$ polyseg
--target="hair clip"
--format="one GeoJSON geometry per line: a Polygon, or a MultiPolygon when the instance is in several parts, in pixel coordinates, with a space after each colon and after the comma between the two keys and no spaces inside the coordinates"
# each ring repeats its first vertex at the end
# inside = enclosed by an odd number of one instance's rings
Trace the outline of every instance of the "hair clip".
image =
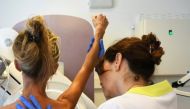
{"type": "Polygon", "coordinates": [[[31,32],[27,31],[25,31],[26,35],[27,33],[28,41],[33,42],[34,42],[38,43],[40,40],[40,35],[39,34],[35,35],[32,35],[31,32]]]}

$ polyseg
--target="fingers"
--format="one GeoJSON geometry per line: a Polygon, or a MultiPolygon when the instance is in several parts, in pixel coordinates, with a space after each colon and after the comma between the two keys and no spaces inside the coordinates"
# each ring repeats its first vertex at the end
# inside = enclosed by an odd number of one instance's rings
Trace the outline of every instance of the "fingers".
{"type": "Polygon", "coordinates": [[[102,19],[100,18],[106,19],[106,15],[105,17],[103,14],[100,14],[93,16],[94,21],[96,19],[102,19]]]}
{"type": "Polygon", "coordinates": [[[108,24],[108,20],[107,20],[106,16],[105,16],[101,14],[97,15],[92,17],[92,21],[94,25],[94,27],[101,26],[105,27],[106,28],[108,24]]]}
{"type": "Polygon", "coordinates": [[[52,106],[49,104],[46,109],[52,109],[52,106]]]}
{"type": "MultiPolygon", "coordinates": [[[[25,107],[26,105],[27,109],[42,109],[41,105],[40,104],[36,98],[32,95],[29,96],[29,97],[32,102],[31,104],[25,97],[21,96],[19,97],[20,101],[24,104],[25,107]]],[[[16,105],[16,109],[26,109],[24,107],[17,103],[16,105]]],[[[46,109],[52,109],[52,106],[49,104],[46,109]]]]}
{"type": "Polygon", "coordinates": [[[20,105],[21,104],[16,103],[16,109],[23,109],[25,108],[20,105]]]}
{"type": "Polygon", "coordinates": [[[101,14],[99,14],[97,15],[92,17],[92,21],[95,28],[95,33],[96,35],[94,36],[99,36],[96,38],[100,39],[103,38],[105,31],[108,25],[108,21],[105,15],[101,14]]]}
{"type": "Polygon", "coordinates": [[[87,52],[89,52],[93,44],[94,40],[93,36],[92,38],[91,36],[90,42],[89,46],[88,44],[87,52]]]}
{"type": "Polygon", "coordinates": [[[99,43],[100,49],[98,56],[99,54],[99,58],[103,57],[103,56],[105,52],[103,41],[103,39],[101,39],[99,43]]]}
{"type": "Polygon", "coordinates": [[[34,107],[25,97],[21,96],[20,98],[19,96],[20,101],[29,109],[36,109],[34,107]]]}
{"type": "Polygon", "coordinates": [[[30,95],[29,97],[30,99],[37,109],[41,109],[41,106],[38,101],[34,96],[30,95]]]}
{"type": "Polygon", "coordinates": [[[92,17],[95,19],[99,16],[103,16],[103,14],[99,14],[92,17]]]}

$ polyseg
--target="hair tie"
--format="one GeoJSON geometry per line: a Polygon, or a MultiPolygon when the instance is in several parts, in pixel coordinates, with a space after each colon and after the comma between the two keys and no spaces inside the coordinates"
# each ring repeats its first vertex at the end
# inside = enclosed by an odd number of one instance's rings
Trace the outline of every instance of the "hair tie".
{"type": "Polygon", "coordinates": [[[32,35],[31,32],[27,31],[24,32],[27,34],[28,40],[30,42],[34,42],[38,43],[40,40],[40,34],[32,35]]]}

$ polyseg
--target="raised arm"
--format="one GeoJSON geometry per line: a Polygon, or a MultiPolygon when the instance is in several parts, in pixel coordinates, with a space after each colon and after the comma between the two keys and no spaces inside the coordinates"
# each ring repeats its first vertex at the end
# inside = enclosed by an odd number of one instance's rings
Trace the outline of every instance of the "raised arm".
{"type": "Polygon", "coordinates": [[[90,50],[87,54],[84,62],[81,68],[78,72],[70,87],[62,94],[61,95],[58,99],[60,101],[64,100],[62,101],[68,100],[69,104],[71,103],[72,108],[74,108],[77,103],[79,98],[81,95],[82,91],[83,91],[89,77],[91,73],[92,71],[93,73],[93,69],[98,59],[99,43],[100,39],[102,39],[104,35],[106,28],[108,24],[108,20],[107,20],[106,16],[99,14],[101,15],[94,16],[92,19],[93,24],[95,29],[94,38],[94,42],[91,49],[90,50]]]}

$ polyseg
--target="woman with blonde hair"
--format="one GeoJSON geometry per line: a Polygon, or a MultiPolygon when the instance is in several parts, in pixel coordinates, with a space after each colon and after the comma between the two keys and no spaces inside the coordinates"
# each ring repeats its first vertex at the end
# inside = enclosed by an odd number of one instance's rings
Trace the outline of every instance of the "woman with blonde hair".
{"type": "MultiPolygon", "coordinates": [[[[15,58],[15,65],[18,70],[22,71],[23,81],[23,90],[21,95],[28,99],[31,94],[37,98],[41,105],[43,109],[49,104],[56,109],[73,109],[77,103],[78,100],[84,88],[90,74],[92,72],[97,60],[98,60],[99,42],[102,39],[106,29],[108,22],[106,17],[102,15],[98,15],[92,18],[95,29],[94,42],[90,50],[86,56],[85,60],[81,68],[78,72],[75,78],[69,88],[64,92],[55,100],[50,99],[46,94],[45,90],[47,83],[48,79],[56,72],[58,65],[59,51],[56,42],[57,37],[46,27],[43,17],[39,16],[34,17],[28,20],[27,24],[27,28],[17,36],[14,42],[13,47],[13,51],[15,58]]],[[[16,109],[16,103],[20,104],[25,107],[19,99],[17,101],[2,108],[3,109],[16,109]]]]}

